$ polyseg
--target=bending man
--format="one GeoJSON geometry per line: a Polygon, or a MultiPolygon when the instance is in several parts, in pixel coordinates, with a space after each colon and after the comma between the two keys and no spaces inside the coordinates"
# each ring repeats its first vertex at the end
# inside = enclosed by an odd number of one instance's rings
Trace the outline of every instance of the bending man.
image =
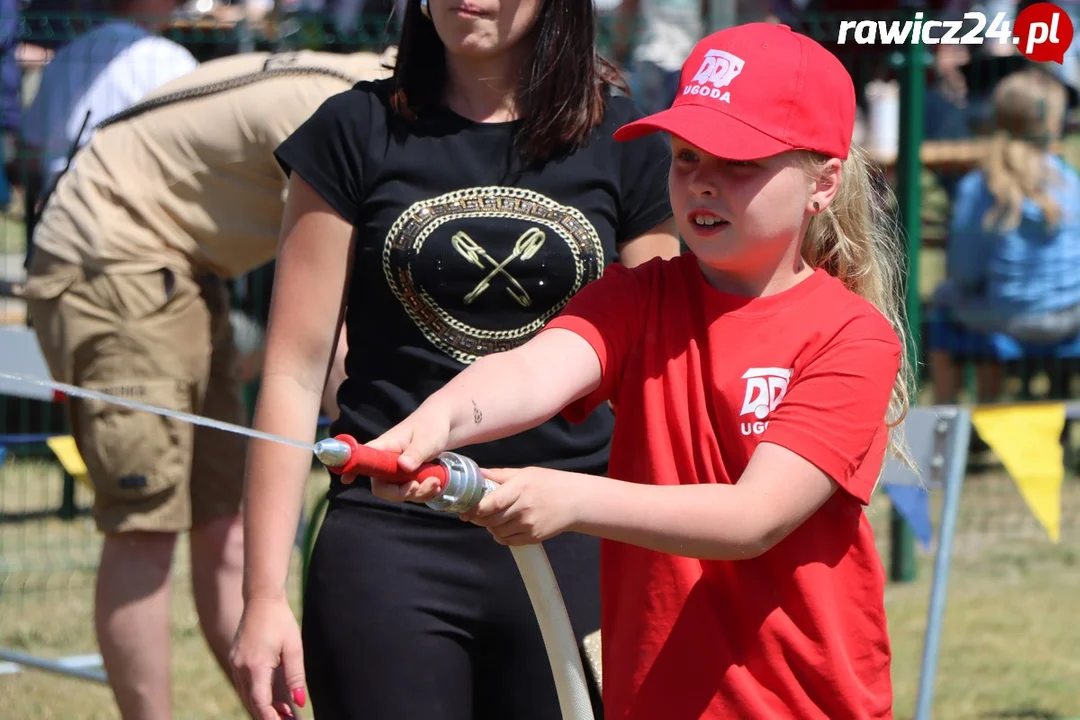
{"type": "MultiPolygon", "coordinates": [[[[35,249],[24,291],[34,328],[51,371],[58,380],[235,423],[247,422],[225,282],[263,265],[275,256],[287,181],[272,153],[325,100],[360,81],[385,75],[377,54],[340,55],[306,52],[275,55],[256,53],[218,59],[159,89],[146,100],[103,123],[54,190],[34,234],[35,249]]],[[[123,718],[170,719],[170,570],[177,533],[190,531],[193,593],[203,632],[218,662],[228,674],[228,653],[242,610],[242,528],[239,515],[246,451],[245,438],[119,407],[71,399],[71,427],[95,488],[94,519],[105,537],[96,590],[95,629],[111,685],[123,718]]]]}

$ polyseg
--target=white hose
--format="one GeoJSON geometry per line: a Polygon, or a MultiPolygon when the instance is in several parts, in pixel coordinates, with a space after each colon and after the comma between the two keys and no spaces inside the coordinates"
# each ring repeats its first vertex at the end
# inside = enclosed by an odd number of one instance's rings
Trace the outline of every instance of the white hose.
{"type": "Polygon", "coordinates": [[[525,585],[540,627],[554,677],[563,720],[590,720],[594,718],[581,656],[560,589],[546,553],[540,544],[510,547],[511,551],[525,585]]]}
{"type": "MultiPolygon", "coordinates": [[[[554,679],[563,720],[594,720],[581,654],[557,580],[547,555],[541,544],[510,547],[527,591],[540,628],[554,679]]],[[[446,470],[446,483],[438,496],[427,503],[428,507],[445,512],[460,513],[472,508],[497,487],[490,479],[485,478],[475,461],[452,452],[443,452],[437,458],[446,470]]],[[[351,451],[347,444],[336,440],[324,440],[315,446],[316,456],[325,463],[337,467],[345,463],[351,451]]]]}

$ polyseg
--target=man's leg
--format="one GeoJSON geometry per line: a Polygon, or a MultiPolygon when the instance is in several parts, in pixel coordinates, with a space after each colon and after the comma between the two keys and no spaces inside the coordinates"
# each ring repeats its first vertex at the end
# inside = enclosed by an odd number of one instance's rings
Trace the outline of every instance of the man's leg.
{"type": "Polygon", "coordinates": [[[94,617],[98,642],[106,671],[123,720],[169,720],[171,716],[171,674],[170,571],[176,536],[173,532],[137,532],[106,533],[97,580],[94,617]]]}
{"type": "MultiPolygon", "coordinates": [[[[94,485],[94,518],[105,539],[97,581],[94,616],[99,645],[120,714],[124,720],[171,720],[171,567],[177,534],[192,527],[189,479],[195,432],[186,422],[95,401],[72,399],[69,405],[73,433],[94,485]]],[[[72,288],[64,297],[68,329],[76,339],[68,349],[76,384],[110,394],[136,398],[150,405],[189,412],[197,411],[209,365],[209,317],[194,283],[158,272],[144,275],[100,276],[72,288]]]]}
{"type": "Polygon", "coordinates": [[[217,661],[231,683],[231,672],[228,662],[229,653],[243,609],[242,589],[243,571],[243,539],[241,518],[238,514],[215,518],[192,528],[190,536],[193,594],[203,633],[217,661]]]}

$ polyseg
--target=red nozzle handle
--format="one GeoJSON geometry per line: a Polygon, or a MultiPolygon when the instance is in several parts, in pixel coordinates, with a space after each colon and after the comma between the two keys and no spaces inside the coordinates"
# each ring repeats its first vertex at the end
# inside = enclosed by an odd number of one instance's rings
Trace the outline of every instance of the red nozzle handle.
{"type": "Polygon", "coordinates": [[[421,481],[433,477],[439,478],[441,488],[445,488],[448,481],[448,472],[441,463],[425,463],[413,472],[402,471],[398,466],[398,453],[380,450],[361,444],[350,435],[342,434],[333,438],[349,446],[350,456],[344,465],[331,469],[342,476],[352,473],[371,476],[385,482],[404,484],[413,480],[421,481]]]}

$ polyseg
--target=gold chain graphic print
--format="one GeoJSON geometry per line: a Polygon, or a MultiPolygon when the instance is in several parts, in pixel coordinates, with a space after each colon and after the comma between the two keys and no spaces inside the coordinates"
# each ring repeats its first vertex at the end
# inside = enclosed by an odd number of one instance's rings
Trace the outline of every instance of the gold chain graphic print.
{"type": "Polygon", "coordinates": [[[466,189],[414,203],[398,218],[386,237],[382,255],[383,272],[392,291],[425,339],[459,362],[470,363],[481,356],[517,347],[538,332],[584,285],[601,276],[605,254],[598,232],[582,213],[534,191],[497,186],[466,189]]]}

